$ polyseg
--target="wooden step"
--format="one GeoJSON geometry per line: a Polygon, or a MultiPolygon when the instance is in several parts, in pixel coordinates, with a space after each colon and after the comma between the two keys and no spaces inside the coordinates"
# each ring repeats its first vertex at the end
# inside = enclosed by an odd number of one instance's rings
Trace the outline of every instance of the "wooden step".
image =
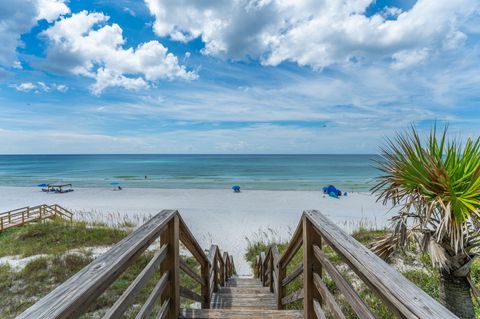
{"type": "Polygon", "coordinates": [[[270,291],[268,287],[219,287],[221,288],[217,291],[220,293],[242,294],[261,293],[270,293],[270,291]]]}
{"type": "Polygon", "coordinates": [[[257,287],[260,288],[264,286],[259,282],[260,283],[253,283],[235,282],[229,282],[224,285],[227,287],[240,287],[253,288],[257,287]]]}
{"type": "Polygon", "coordinates": [[[289,318],[293,319],[297,319],[303,318],[303,310],[266,310],[244,309],[181,309],[179,318],[185,318],[183,319],[192,318],[205,318],[218,319],[222,318],[237,319],[262,318],[267,319],[285,319],[289,318]]]}
{"type": "Polygon", "coordinates": [[[213,309],[262,309],[277,310],[277,302],[259,302],[255,303],[250,300],[242,300],[234,299],[232,300],[224,300],[216,302],[212,302],[211,307],[213,309]]]}
{"type": "Polygon", "coordinates": [[[263,300],[270,299],[274,300],[275,296],[271,293],[267,292],[269,293],[234,293],[236,294],[228,293],[218,293],[214,294],[214,298],[217,299],[221,298],[225,299],[229,298],[250,299],[254,299],[263,300]]]}

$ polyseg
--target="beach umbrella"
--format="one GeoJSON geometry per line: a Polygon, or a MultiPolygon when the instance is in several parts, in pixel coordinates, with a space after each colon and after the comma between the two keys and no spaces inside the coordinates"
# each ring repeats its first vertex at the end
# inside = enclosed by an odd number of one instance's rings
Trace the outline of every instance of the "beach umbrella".
{"type": "Polygon", "coordinates": [[[232,185],[232,190],[236,191],[234,192],[239,192],[240,190],[240,186],[238,185],[234,185],[233,187],[232,185]]]}
{"type": "Polygon", "coordinates": [[[122,183],[119,182],[113,182],[109,184],[113,185],[118,185],[122,183]]]}
{"type": "Polygon", "coordinates": [[[39,187],[47,187],[48,185],[49,184],[42,183],[37,185],[39,187]]]}

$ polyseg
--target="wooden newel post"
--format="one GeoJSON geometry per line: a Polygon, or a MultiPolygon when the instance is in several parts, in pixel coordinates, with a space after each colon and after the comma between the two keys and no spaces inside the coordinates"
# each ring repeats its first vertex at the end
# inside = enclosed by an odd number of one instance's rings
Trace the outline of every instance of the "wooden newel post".
{"type": "Polygon", "coordinates": [[[225,287],[225,283],[228,279],[229,273],[228,275],[229,260],[228,253],[226,252],[224,252],[223,257],[223,263],[221,281],[221,285],[225,287]]]}
{"type": "Polygon", "coordinates": [[[284,309],[284,307],[282,303],[282,298],[286,296],[286,287],[282,287],[282,281],[285,279],[286,275],[286,269],[287,268],[282,265],[280,259],[277,265],[277,293],[277,308],[280,310],[284,309]]]}
{"type": "Polygon", "coordinates": [[[203,297],[202,308],[205,309],[209,309],[210,307],[210,290],[209,269],[209,264],[208,259],[206,262],[202,264],[201,269],[202,276],[205,280],[204,284],[205,283],[202,287],[202,293],[203,297]]]}
{"type": "MultiPolygon", "coordinates": [[[[270,268],[269,274],[270,282],[269,284],[270,288],[270,292],[273,293],[274,291],[274,279],[273,281],[275,269],[274,266],[273,248],[272,248],[270,257],[269,262],[269,270],[270,268]]],[[[277,277],[278,279],[278,276],[277,277]]]]}
{"type": "Polygon", "coordinates": [[[226,274],[225,272],[226,266],[225,261],[221,256],[219,252],[219,258],[221,261],[220,279],[219,282],[220,286],[225,286],[225,278],[226,274]]]}
{"type": "Polygon", "coordinates": [[[168,244],[168,253],[161,266],[161,273],[169,271],[169,284],[165,289],[162,295],[162,303],[166,300],[170,299],[170,305],[167,318],[174,319],[179,318],[180,300],[179,266],[179,218],[176,214],[169,223],[161,236],[161,244],[168,244]]]}
{"type": "Polygon", "coordinates": [[[321,239],[309,220],[304,214],[302,218],[303,230],[303,265],[304,269],[303,272],[304,306],[304,319],[315,319],[316,317],[314,310],[314,305],[313,300],[316,299],[322,304],[322,299],[315,286],[313,280],[313,273],[315,272],[322,276],[322,270],[321,266],[314,256],[313,245],[315,244],[321,247],[321,239]]]}
{"type": "Polygon", "coordinates": [[[260,278],[263,286],[265,286],[265,268],[264,270],[265,253],[263,252],[261,252],[260,257],[260,278]]]}
{"type": "Polygon", "coordinates": [[[214,271],[214,292],[218,292],[219,288],[219,282],[218,277],[219,271],[219,267],[218,262],[219,264],[218,256],[218,252],[215,252],[214,259],[214,263],[213,267],[214,271]]]}

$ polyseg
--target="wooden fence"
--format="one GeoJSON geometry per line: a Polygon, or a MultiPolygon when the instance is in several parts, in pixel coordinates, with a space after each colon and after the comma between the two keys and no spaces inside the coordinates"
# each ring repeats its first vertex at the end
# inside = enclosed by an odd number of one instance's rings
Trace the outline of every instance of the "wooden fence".
{"type": "Polygon", "coordinates": [[[136,315],[137,319],[146,318],[153,314],[158,318],[178,318],[180,307],[180,296],[201,303],[202,308],[209,308],[213,293],[229,279],[234,274],[235,269],[232,256],[227,253],[222,254],[217,246],[212,246],[207,255],[201,248],[185,224],[178,212],[173,210],[163,210],[143,225],[80,271],[24,312],[17,318],[29,318],[33,319],[48,318],[76,318],[88,310],[89,306],[118,278],[155,242],[159,239],[160,247],[149,262],[107,312],[103,318],[119,318],[130,308],[138,294],[155,273],[159,271],[161,276],[136,315]],[[200,273],[190,267],[180,256],[180,242],[187,249],[200,265],[200,273]],[[183,286],[179,275],[181,270],[201,286],[201,295],[183,286]]]}
{"type": "Polygon", "coordinates": [[[276,246],[270,247],[267,253],[262,253],[256,258],[255,273],[262,281],[264,286],[270,287],[270,291],[276,294],[278,309],[283,309],[289,304],[296,301],[303,300],[304,318],[326,318],[326,312],[335,319],[342,319],[346,317],[337,300],[328,288],[322,277],[324,273],[328,274],[338,290],[358,317],[371,319],[376,317],[373,312],[322,249],[323,245],[329,245],[333,250],[366,285],[371,291],[375,293],[390,311],[400,318],[437,319],[448,319],[457,317],[369,250],[343,231],[318,211],[305,211],[303,216],[285,252],[281,255],[276,246]],[[301,275],[303,275],[303,288],[287,295],[287,286],[301,275]],[[302,262],[294,267],[290,267],[291,271],[287,275],[287,268],[296,254],[303,246],[303,257],[302,262]]]}

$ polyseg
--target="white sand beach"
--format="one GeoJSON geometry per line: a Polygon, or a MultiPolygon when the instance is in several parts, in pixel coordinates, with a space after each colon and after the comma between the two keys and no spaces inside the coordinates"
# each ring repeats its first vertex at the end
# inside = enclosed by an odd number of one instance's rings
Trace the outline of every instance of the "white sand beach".
{"type": "Polygon", "coordinates": [[[245,237],[254,237],[259,230],[266,231],[272,230],[281,238],[288,238],[297,225],[303,210],[318,209],[347,231],[361,224],[374,227],[383,227],[391,213],[390,208],[376,202],[374,197],[367,193],[353,193],[339,199],[330,198],[317,191],[244,191],[235,194],[231,190],[207,189],[167,189],[135,188],[113,191],[108,188],[76,188],[74,192],[65,194],[49,194],[41,192],[38,188],[24,187],[0,187],[0,212],[27,206],[56,203],[76,212],[78,217],[82,217],[81,211],[94,211],[96,217],[111,221],[112,215],[127,216],[134,220],[140,220],[144,216],[152,215],[163,209],[178,209],[202,247],[207,248],[213,243],[219,244],[222,250],[227,250],[235,256],[238,274],[248,274],[250,270],[243,257],[247,243],[245,237]]]}

